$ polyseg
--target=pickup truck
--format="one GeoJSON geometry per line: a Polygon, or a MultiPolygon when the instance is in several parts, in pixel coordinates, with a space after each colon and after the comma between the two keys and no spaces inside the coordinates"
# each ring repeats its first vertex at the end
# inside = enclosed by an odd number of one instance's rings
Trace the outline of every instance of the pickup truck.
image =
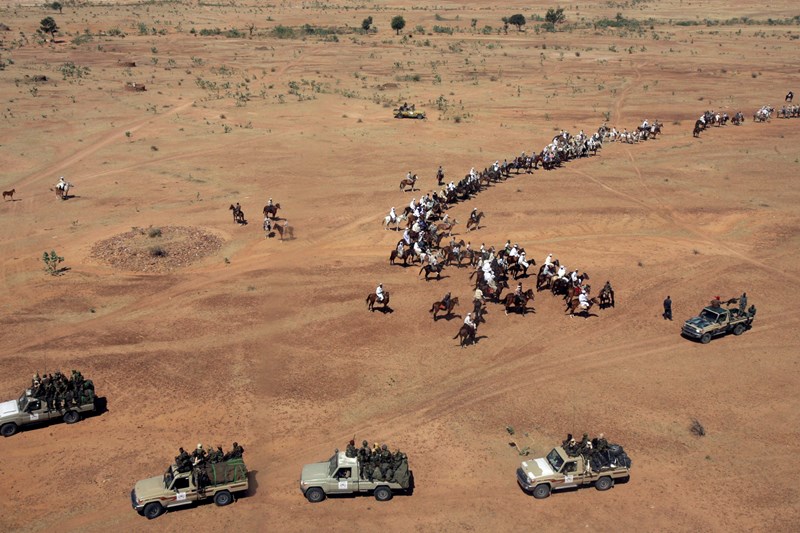
{"type": "Polygon", "coordinates": [[[413,490],[413,474],[408,468],[407,460],[403,459],[389,480],[370,479],[362,477],[360,460],[356,457],[348,457],[345,452],[341,452],[337,450],[328,461],[304,465],[300,482],[300,489],[309,502],[316,503],[323,501],[328,495],[355,494],[373,494],[377,501],[389,501],[395,493],[403,493],[410,494],[413,490]]]}
{"type": "Polygon", "coordinates": [[[82,396],[83,402],[70,405],[62,405],[57,409],[49,409],[45,399],[33,397],[31,389],[26,389],[17,400],[11,400],[0,403],[0,434],[5,437],[10,437],[17,433],[21,427],[37,424],[43,424],[53,420],[62,420],[68,424],[73,424],[79,421],[83,413],[97,411],[96,399],[93,394],[86,396],[82,396]]]}
{"type": "Polygon", "coordinates": [[[548,498],[552,491],[583,486],[594,485],[596,489],[602,491],[610,489],[616,480],[627,480],[630,475],[630,460],[619,445],[611,445],[607,451],[593,453],[591,460],[582,455],[574,456],[568,455],[563,447],[555,447],[546,457],[523,461],[517,471],[517,481],[521,488],[538,499],[548,498]]]}
{"type": "Polygon", "coordinates": [[[180,471],[176,465],[171,465],[163,475],[140,480],[135,485],[130,494],[133,509],[148,519],[157,518],[169,508],[192,504],[195,502],[212,499],[217,506],[224,506],[233,502],[233,493],[249,490],[249,486],[247,469],[242,459],[238,458],[218,463],[205,464],[201,467],[195,467],[188,471],[180,471]]]}
{"type": "Polygon", "coordinates": [[[699,340],[703,344],[709,343],[713,337],[731,333],[738,336],[751,327],[755,314],[753,306],[750,311],[741,311],[736,307],[725,307],[712,305],[704,308],[699,316],[687,320],[682,328],[682,335],[686,337],[699,340]]]}

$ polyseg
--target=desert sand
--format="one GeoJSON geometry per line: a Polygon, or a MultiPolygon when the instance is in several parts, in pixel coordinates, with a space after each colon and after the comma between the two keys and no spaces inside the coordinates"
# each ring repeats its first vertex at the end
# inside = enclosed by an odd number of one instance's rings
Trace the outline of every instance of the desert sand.
{"type": "MultiPolygon", "coordinates": [[[[565,8],[566,21],[550,33],[530,16],[544,16],[549,4],[467,2],[414,3],[236,2],[64,2],[63,14],[34,3],[5,3],[0,12],[2,115],[0,189],[17,191],[0,205],[0,395],[17,398],[34,372],[80,369],[108,401],[108,411],[74,425],[55,424],[0,440],[0,530],[133,531],[292,531],[365,529],[393,531],[664,531],[787,531],[796,528],[800,514],[794,469],[800,413],[799,315],[792,294],[800,279],[799,118],[752,123],[752,113],[763,104],[778,107],[798,82],[796,5],[784,0],[765,6],[742,2],[593,2],[565,8]],[[633,130],[645,118],[665,123],[662,137],[635,145],[607,143],[598,155],[567,163],[562,169],[517,175],[448,210],[460,222],[455,232],[474,246],[518,242],[539,265],[549,252],[567,266],[588,272],[596,289],[611,280],[618,304],[587,319],[567,317],[560,297],[538,292],[532,314],[506,316],[492,303],[478,343],[462,350],[454,339],[461,317],[433,321],[427,309],[448,290],[465,302],[471,298],[470,269],[445,268],[443,280],[424,282],[417,267],[390,266],[387,259],[400,234],[381,227],[388,210],[436,188],[435,171],[442,164],[448,181],[522,152],[538,151],[560,130],[595,132],[602,123],[633,130]],[[229,444],[241,442],[251,474],[251,493],[225,509],[205,504],[147,521],[131,510],[129,493],[136,480],[161,473],[182,446],[229,444]],[[631,481],[605,493],[586,488],[535,501],[515,484],[518,456],[505,427],[514,426],[519,444],[538,457],[570,433],[605,433],[634,459],[631,481]],[[382,504],[369,497],[306,503],[297,486],[302,464],[326,459],[355,435],[408,453],[417,491],[382,504]],[[219,246],[168,268],[126,269],[93,252],[97,244],[132,230],[186,227],[219,240],[219,246]],[[732,298],[744,291],[759,310],[752,330],[703,345],[681,338],[680,327],[713,297],[732,298]],[[296,234],[290,241],[263,237],[261,210],[271,196],[296,234]],[[746,114],[745,125],[712,128],[693,139],[693,122],[707,109],[746,114]],[[392,313],[368,313],[363,299],[380,281],[391,292],[392,313]],[[50,276],[43,271],[42,251],[63,255],[64,275],[50,276]],[[413,102],[427,120],[395,120],[391,108],[413,102]],[[61,175],[74,183],[74,197],[62,202],[49,190],[61,175]],[[487,213],[481,229],[467,234],[462,224],[474,206],[487,213]],[[34,33],[46,15],[62,28],[52,43],[34,33]],[[420,175],[419,191],[402,193],[397,185],[409,170],[420,175]],[[525,31],[502,30],[501,16],[526,15],[525,31]],[[234,225],[228,206],[239,201],[250,224],[234,225]],[[670,294],[676,320],[662,320],[661,302],[670,294]],[[388,23],[398,13],[407,21],[399,36],[388,23]],[[376,32],[357,32],[366,16],[373,16],[376,32]],[[597,25],[621,13],[622,28],[597,25]],[[693,418],[707,430],[703,438],[690,433],[693,418]],[[145,84],[144,92],[126,90],[127,83],[145,84]]],[[[142,251],[165,237],[143,236],[136,245],[142,251]]]]}

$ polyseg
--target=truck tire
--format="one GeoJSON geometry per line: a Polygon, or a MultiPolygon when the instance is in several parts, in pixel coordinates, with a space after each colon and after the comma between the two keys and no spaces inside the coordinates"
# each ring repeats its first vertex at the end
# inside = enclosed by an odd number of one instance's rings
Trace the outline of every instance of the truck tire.
{"type": "Polygon", "coordinates": [[[549,497],[551,491],[551,487],[547,484],[541,484],[536,486],[533,490],[532,494],[533,494],[534,498],[539,499],[543,499],[549,497]]]}
{"type": "Polygon", "coordinates": [[[11,422],[3,425],[0,429],[0,433],[4,437],[10,437],[17,433],[18,427],[15,423],[11,422]]]}
{"type": "Polygon", "coordinates": [[[163,506],[157,502],[150,502],[144,507],[143,514],[148,520],[154,519],[163,514],[164,510],[163,506]]]}
{"type": "Polygon", "coordinates": [[[65,424],[72,424],[77,423],[80,419],[80,414],[76,411],[70,410],[65,413],[63,417],[65,424]]]}
{"type": "Polygon", "coordinates": [[[595,482],[595,488],[599,491],[604,491],[610,489],[613,485],[613,479],[607,476],[604,476],[600,478],[595,482]]]}
{"type": "Polygon", "coordinates": [[[232,495],[229,491],[225,490],[216,493],[214,497],[214,503],[218,506],[224,506],[232,503],[233,499],[232,495]]]}
{"type": "Polygon", "coordinates": [[[326,496],[324,492],[321,488],[317,487],[312,487],[307,490],[305,495],[308,501],[312,503],[317,503],[321,502],[325,500],[326,496]]]}
{"type": "Polygon", "coordinates": [[[392,499],[393,495],[391,490],[387,487],[382,486],[375,489],[374,494],[376,501],[388,501],[392,499]]]}
{"type": "Polygon", "coordinates": [[[712,337],[710,333],[706,333],[701,336],[700,341],[703,344],[708,344],[711,340],[712,337]]]}
{"type": "Polygon", "coordinates": [[[742,324],[738,324],[734,327],[733,332],[733,334],[737,336],[741,335],[745,331],[746,327],[742,324]]]}

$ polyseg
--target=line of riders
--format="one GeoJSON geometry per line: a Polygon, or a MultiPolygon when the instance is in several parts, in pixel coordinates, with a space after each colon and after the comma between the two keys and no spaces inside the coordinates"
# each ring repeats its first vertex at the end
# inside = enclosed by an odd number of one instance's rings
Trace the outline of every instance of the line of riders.
{"type": "Polygon", "coordinates": [[[72,406],[89,404],[95,401],[95,395],[93,382],[84,378],[80,371],[73,370],[69,378],[58,370],[53,374],[45,374],[41,377],[38,372],[33,375],[30,390],[30,396],[46,402],[48,411],[60,411],[72,406]]]}
{"type": "Polygon", "coordinates": [[[730,121],[733,125],[738,126],[744,123],[745,119],[743,114],[740,110],[731,118],[727,112],[716,112],[712,110],[706,110],[695,123],[693,130],[693,136],[698,137],[701,132],[713,126],[724,126],[730,121]]]}
{"type": "Polygon", "coordinates": [[[202,443],[198,443],[196,449],[190,454],[185,451],[183,447],[179,447],[179,453],[175,458],[175,465],[178,472],[186,472],[190,471],[194,468],[198,468],[202,469],[206,464],[212,464],[224,462],[234,459],[243,459],[244,448],[237,443],[239,442],[233,442],[231,452],[224,452],[222,446],[218,445],[216,450],[212,449],[208,452],[204,449],[202,443]]]}
{"type": "Polygon", "coordinates": [[[385,443],[379,446],[376,442],[371,448],[367,440],[363,440],[361,448],[356,448],[354,440],[350,440],[345,451],[346,457],[358,459],[360,470],[359,475],[361,479],[372,481],[402,482],[402,478],[408,476],[408,460],[406,455],[398,449],[393,454],[385,443]]]}

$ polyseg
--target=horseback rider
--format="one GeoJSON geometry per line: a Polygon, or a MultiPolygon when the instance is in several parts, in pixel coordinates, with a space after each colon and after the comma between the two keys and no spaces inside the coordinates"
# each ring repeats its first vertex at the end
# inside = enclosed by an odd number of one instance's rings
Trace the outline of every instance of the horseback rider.
{"type": "Polygon", "coordinates": [[[404,245],[402,240],[400,241],[399,241],[396,248],[397,252],[397,256],[400,258],[403,258],[404,252],[404,245]]]}
{"type": "Polygon", "coordinates": [[[390,222],[394,223],[397,222],[397,217],[395,207],[393,206],[390,211],[389,215],[390,219],[390,222]]]}
{"type": "Polygon", "coordinates": [[[477,208],[473,208],[473,209],[469,217],[469,220],[475,223],[477,223],[477,214],[478,216],[477,208]]]}
{"type": "Polygon", "coordinates": [[[508,256],[513,258],[514,257],[518,257],[519,253],[518,244],[514,244],[508,251],[508,256]]]}
{"type": "Polygon", "coordinates": [[[447,292],[445,296],[443,298],[441,302],[441,309],[446,310],[450,307],[449,306],[451,298],[451,293],[447,292]]]}
{"type": "Polygon", "coordinates": [[[514,291],[514,300],[516,305],[521,305],[523,296],[522,284],[520,281],[514,291]]]}
{"type": "Polygon", "coordinates": [[[271,232],[271,221],[268,216],[265,215],[263,224],[263,228],[265,232],[265,237],[268,237],[271,232]]]}
{"type": "Polygon", "coordinates": [[[793,93],[794,92],[790,91],[786,94],[785,101],[791,103],[793,99],[793,93]]]}
{"type": "Polygon", "coordinates": [[[59,179],[59,181],[56,185],[56,188],[60,190],[63,190],[66,186],[65,178],[62,175],[59,179]]]}
{"type": "Polygon", "coordinates": [[[647,119],[645,119],[642,124],[640,128],[642,130],[644,130],[649,129],[649,125],[647,119]]]}
{"type": "Polygon", "coordinates": [[[573,270],[570,275],[570,281],[571,279],[572,283],[577,285],[578,281],[578,269],[573,270]]]}
{"type": "Polygon", "coordinates": [[[564,265],[560,265],[558,270],[557,273],[557,277],[560,278],[564,278],[566,274],[566,270],[564,265]]]}
{"type": "Polygon", "coordinates": [[[553,264],[552,261],[552,253],[548,254],[544,262],[545,267],[546,266],[550,266],[553,264]]]}
{"type": "Polygon", "coordinates": [[[583,292],[582,291],[578,297],[580,307],[585,310],[589,308],[590,304],[590,302],[587,295],[583,292]]]}
{"type": "Polygon", "coordinates": [[[270,197],[268,201],[267,207],[274,207],[273,201],[274,200],[270,197]]]}
{"type": "Polygon", "coordinates": [[[601,292],[606,294],[613,299],[613,296],[614,292],[612,287],[609,281],[607,281],[604,286],[601,292]]]}
{"type": "Polygon", "coordinates": [[[384,297],[384,291],[382,283],[379,283],[379,284],[376,289],[375,293],[378,301],[383,303],[384,297]]]}
{"type": "Polygon", "coordinates": [[[477,328],[477,323],[475,323],[472,317],[472,313],[468,312],[464,320],[464,324],[469,327],[472,331],[472,335],[476,334],[477,328]]]}
{"type": "Polygon", "coordinates": [[[518,265],[526,269],[529,267],[529,263],[526,260],[526,254],[523,250],[519,255],[517,262],[518,265]]]}

